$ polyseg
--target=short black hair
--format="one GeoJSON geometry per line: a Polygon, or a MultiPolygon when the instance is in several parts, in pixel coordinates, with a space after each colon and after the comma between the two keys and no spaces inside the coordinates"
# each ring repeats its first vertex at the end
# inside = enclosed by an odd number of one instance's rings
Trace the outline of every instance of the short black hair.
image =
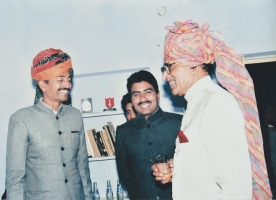
{"type": "Polygon", "coordinates": [[[125,114],[126,112],[126,106],[128,103],[132,103],[131,98],[131,97],[130,93],[126,93],[128,94],[123,95],[123,97],[121,101],[121,106],[124,112],[125,114]]]}
{"type": "Polygon", "coordinates": [[[209,75],[213,73],[214,69],[214,64],[208,63],[203,63],[203,69],[208,72],[209,75]]]}
{"type": "Polygon", "coordinates": [[[147,82],[152,85],[154,89],[157,94],[159,93],[159,89],[158,86],[157,81],[153,75],[148,71],[142,70],[138,71],[140,72],[136,72],[131,75],[127,80],[127,89],[131,96],[131,88],[134,83],[138,83],[143,81],[147,82]]]}

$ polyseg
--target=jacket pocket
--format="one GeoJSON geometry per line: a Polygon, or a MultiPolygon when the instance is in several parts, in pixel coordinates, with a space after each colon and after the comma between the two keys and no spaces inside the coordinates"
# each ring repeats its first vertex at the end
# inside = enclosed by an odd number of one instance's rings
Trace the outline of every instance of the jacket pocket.
{"type": "Polygon", "coordinates": [[[75,133],[71,132],[71,148],[74,149],[79,149],[80,141],[80,136],[79,131],[77,132],[73,132],[75,133]]]}

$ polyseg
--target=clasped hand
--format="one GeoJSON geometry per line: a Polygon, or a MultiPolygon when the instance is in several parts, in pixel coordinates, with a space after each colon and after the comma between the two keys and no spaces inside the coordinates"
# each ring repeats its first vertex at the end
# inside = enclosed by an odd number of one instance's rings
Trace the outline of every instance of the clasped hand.
{"type": "Polygon", "coordinates": [[[163,171],[164,167],[161,165],[164,163],[157,163],[153,165],[152,165],[151,169],[153,170],[153,175],[155,176],[155,180],[159,181],[163,184],[165,184],[172,181],[173,170],[174,166],[173,159],[170,159],[167,163],[167,164],[169,167],[169,172],[163,171]]]}

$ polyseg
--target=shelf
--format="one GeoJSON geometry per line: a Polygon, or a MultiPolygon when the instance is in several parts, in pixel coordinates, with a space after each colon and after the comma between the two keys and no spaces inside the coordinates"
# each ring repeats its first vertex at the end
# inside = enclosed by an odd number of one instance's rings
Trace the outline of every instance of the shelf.
{"type": "Polygon", "coordinates": [[[245,54],[243,55],[244,59],[244,64],[252,64],[268,62],[275,62],[276,60],[276,51],[272,51],[268,52],[263,52],[259,53],[245,54]]]}
{"type": "Polygon", "coordinates": [[[106,116],[119,115],[123,114],[123,111],[122,110],[118,110],[116,111],[106,111],[102,112],[88,113],[82,113],[82,117],[85,118],[95,117],[106,116]]]}
{"type": "Polygon", "coordinates": [[[148,70],[149,72],[150,68],[148,67],[141,67],[143,68],[138,68],[124,69],[116,70],[110,71],[112,70],[106,71],[95,72],[80,74],[76,74],[75,73],[74,78],[84,78],[94,76],[112,75],[116,74],[125,73],[131,73],[142,70],[148,70]]]}
{"type": "Polygon", "coordinates": [[[89,162],[100,161],[111,160],[115,160],[115,156],[109,156],[105,157],[101,157],[89,158],[89,162]]]}

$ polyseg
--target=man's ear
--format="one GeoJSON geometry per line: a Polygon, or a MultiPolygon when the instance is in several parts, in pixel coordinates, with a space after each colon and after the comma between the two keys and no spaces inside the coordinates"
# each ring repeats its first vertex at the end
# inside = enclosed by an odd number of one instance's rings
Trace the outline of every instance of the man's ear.
{"type": "Polygon", "coordinates": [[[203,66],[202,65],[198,65],[198,66],[191,69],[192,71],[193,76],[194,75],[198,73],[200,69],[202,69],[203,66]]]}
{"type": "Polygon", "coordinates": [[[38,84],[41,90],[44,92],[46,91],[46,87],[44,86],[46,86],[46,82],[42,80],[37,82],[39,83],[38,84]]]}
{"type": "Polygon", "coordinates": [[[158,101],[160,101],[160,90],[158,94],[157,93],[158,101]]]}

